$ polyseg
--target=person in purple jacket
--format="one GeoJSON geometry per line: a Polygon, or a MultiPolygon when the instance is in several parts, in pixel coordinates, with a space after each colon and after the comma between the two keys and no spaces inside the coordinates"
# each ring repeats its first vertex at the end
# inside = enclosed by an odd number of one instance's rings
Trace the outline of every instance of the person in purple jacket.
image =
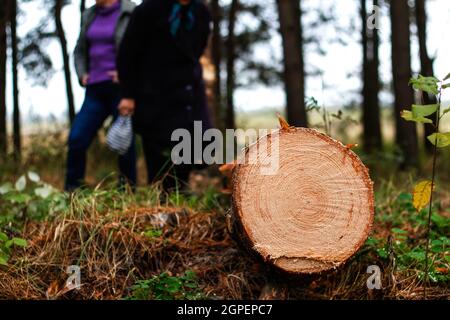
{"type": "MultiPolygon", "coordinates": [[[[84,102],[72,125],[68,141],[67,167],[65,189],[70,192],[82,185],[85,173],[87,149],[108,116],[118,117],[118,111],[117,106],[121,99],[116,63],[117,51],[121,43],[131,15],[135,7],[134,3],[128,0],[96,0],[96,4],[84,12],[82,18],[81,32],[75,50],[74,57],[77,74],[81,85],[87,89],[84,102]]],[[[134,142],[127,153],[119,158],[120,180],[122,185],[125,181],[134,187],[136,181],[136,162],[135,147],[134,142]]]]}

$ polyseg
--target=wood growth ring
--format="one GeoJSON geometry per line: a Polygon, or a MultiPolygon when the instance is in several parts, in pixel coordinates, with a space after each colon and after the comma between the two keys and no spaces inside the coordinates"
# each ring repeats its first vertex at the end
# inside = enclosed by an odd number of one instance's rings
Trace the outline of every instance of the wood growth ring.
{"type": "Polygon", "coordinates": [[[270,150],[270,144],[277,138],[279,145],[279,167],[275,174],[269,175],[261,174],[260,163],[246,163],[236,166],[233,177],[233,207],[235,216],[245,238],[252,248],[268,262],[287,272],[294,273],[315,273],[338,267],[356,253],[366,240],[372,227],[374,215],[374,204],[373,185],[367,169],[355,153],[341,143],[313,129],[297,128],[289,128],[272,133],[268,139],[262,139],[246,150],[245,157],[266,156],[261,154],[262,150],[270,150]]]}

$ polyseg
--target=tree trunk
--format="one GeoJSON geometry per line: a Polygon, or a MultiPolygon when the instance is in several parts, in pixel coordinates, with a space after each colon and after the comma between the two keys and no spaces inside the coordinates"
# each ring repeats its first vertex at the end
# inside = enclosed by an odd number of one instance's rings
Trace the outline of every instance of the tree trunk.
{"type": "Polygon", "coordinates": [[[227,107],[225,121],[226,129],[234,129],[235,127],[234,95],[236,85],[235,80],[235,63],[236,57],[235,46],[236,48],[235,30],[237,13],[239,5],[239,0],[232,0],[229,13],[228,26],[228,36],[226,42],[227,64],[227,107]]]}
{"type": "Polygon", "coordinates": [[[307,117],[305,105],[305,80],[304,69],[303,48],[302,25],[302,15],[300,1],[284,0],[277,0],[280,24],[280,31],[283,41],[284,63],[284,81],[286,90],[287,108],[287,117],[290,124],[300,127],[307,127],[307,117]]]}
{"type": "Polygon", "coordinates": [[[409,85],[409,81],[412,75],[411,66],[410,23],[410,9],[408,5],[408,0],[390,0],[390,10],[392,30],[392,59],[393,81],[395,100],[395,107],[394,107],[396,126],[396,142],[403,152],[404,159],[402,167],[409,166],[418,166],[418,160],[417,131],[414,123],[405,121],[400,115],[403,109],[410,109],[414,101],[414,95],[413,90],[409,85]]]}
{"type": "Polygon", "coordinates": [[[7,136],[6,119],[7,115],[6,108],[6,75],[7,53],[7,36],[6,31],[8,16],[7,10],[7,6],[4,4],[0,6],[0,157],[6,156],[7,150],[7,136]]]}
{"type": "MultiPolygon", "coordinates": [[[[362,43],[363,51],[363,121],[364,131],[363,135],[364,141],[364,148],[367,153],[382,149],[382,143],[380,117],[379,97],[380,84],[378,68],[379,68],[379,37],[377,29],[370,30],[367,26],[367,13],[366,0],[361,0],[362,43]]],[[[373,6],[378,5],[378,0],[373,0],[373,6]]]]}
{"type": "Polygon", "coordinates": [[[222,58],[222,38],[221,34],[220,29],[222,18],[222,14],[220,5],[218,0],[212,0],[210,5],[211,9],[213,24],[213,29],[211,42],[212,48],[212,60],[214,65],[215,75],[213,90],[214,107],[215,123],[218,128],[223,128],[223,121],[222,98],[221,68],[222,58]]]}
{"type": "MultiPolygon", "coordinates": [[[[421,74],[424,76],[434,76],[433,66],[433,62],[428,53],[427,46],[427,16],[426,11],[425,0],[416,0],[415,5],[416,21],[418,33],[419,48],[421,68],[421,74]]],[[[433,150],[433,146],[426,137],[434,133],[434,128],[430,125],[425,123],[424,128],[425,135],[424,137],[426,149],[430,154],[433,150]]],[[[424,104],[436,104],[437,102],[436,97],[423,92],[422,95],[422,99],[424,104]]],[[[434,114],[428,117],[435,122],[436,115],[434,114]]]]}
{"type": "Polygon", "coordinates": [[[21,155],[21,123],[20,118],[19,95],[18,72],[18,50],[17,27],[17,0],[10,0],[11,2],[10,22],[11,28],[11,36],[12,58],[12,67],[13,89],[13,135],[14,151],[14,155],[16,159],[20,159],[21,155]]]}
{"type": "Polygon", "coordinates": [[[371,230],[374,216],[374,202],[373,185],[366,168],[355,154],[341,143],[313,129],[289,127],[272,134],[247,148],[243,160],[233,169],[233,212],[237,233],[247,245],[267,262],[288,273],[301,274],[315,273],[336,268],[349,259],[365,242],[371,230]]]}
{"type": "Polygon", "coordinates": [[[60,43],[63,61],[63,66],[65,78],[66,86],[66,90],[68,105],[68,111],[70,123],[72,123],[75,117],[75,111],[73,91],[72,86],[71,75],[71,71],[67,46],[67,42],[64,29],[62,23],[61,17],[61,13],[63,6],[63,0],[55,0],[55,6],[54,10],[56,29],[58,38],[60,43]]]}
{"type": "Polygon", "coordinates": [[[81,0],[80,3],[80,12],[82,15],[85,10],[86,8],[86,0],[81,0]]]}

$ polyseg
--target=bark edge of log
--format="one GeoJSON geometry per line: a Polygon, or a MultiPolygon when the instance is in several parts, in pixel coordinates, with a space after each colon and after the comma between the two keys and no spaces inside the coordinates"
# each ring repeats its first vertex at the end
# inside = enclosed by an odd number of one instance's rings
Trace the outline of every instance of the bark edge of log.
{"type": "MultiPolygon", "coordinates": [[[[236,165],[233,170],[232,179],[232,213],[234,228],[238,238],[246,248],[267,263],[283,273],[292,275],[313,274],[333,270],[345,264],[364,244],[372,229],[374,218],[374,198],[373,183],[370,177],[368,168],[364,165],[360,159],[351,149],[340,142],[314,129],[289,127],[288,129],[280,129],[278,132],[280,136],[287,134],[296,134],[299,132],[315,137],[329,144],[331,147],[336,148],[342,152],[344,156],[349,158],[354,169],[367,189],[367,202],[365,205],[367,213],[366,222],[362,237],[355,243],[346,257],[338,261],[329,261],[305,257],[272,257],[259,249],[248,229],[243,222],[243,214],[239,196],[241,185],[239,178],[242,173],[249,165],[236,165]],[[299,258],[311,266],[298,270],[292,267],[292,261],[299,258]]],[[[244,152],[247,154],[252,146],[251,146],[244,152]]]]}

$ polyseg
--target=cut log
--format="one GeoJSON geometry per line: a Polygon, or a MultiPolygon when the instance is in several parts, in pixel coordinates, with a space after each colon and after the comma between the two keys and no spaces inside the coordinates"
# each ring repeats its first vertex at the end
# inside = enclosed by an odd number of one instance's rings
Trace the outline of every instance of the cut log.
{"type": "Polygon", "coordinates": [[[313,129],[285,127],[247,148],[243,160],[233,169],[233,213],[239,231],[250,247],[266,261],[289,273],[302,274],[316,273],[335,268],[347,261],[364,243],[368,236],[372,226],[374,215],[374,205],[373,184],[366,168],[355,153],[341,143],[313,129]],[[278,143],[278,169],[269,173],[261,168],[268,165],[263,161],[252,162],[248,159],[263,159],[276,155],[271,147],[274,143],[278,143]]]}

